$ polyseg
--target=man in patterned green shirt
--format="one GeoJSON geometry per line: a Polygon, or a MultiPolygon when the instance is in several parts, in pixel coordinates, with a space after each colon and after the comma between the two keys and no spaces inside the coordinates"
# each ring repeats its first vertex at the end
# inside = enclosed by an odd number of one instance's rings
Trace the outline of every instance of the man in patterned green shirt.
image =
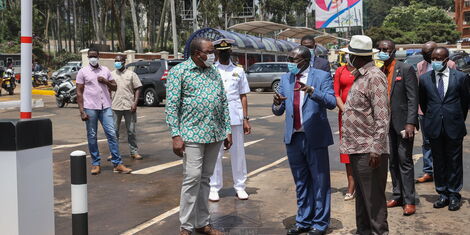
{"type": "Polygon", "coordinates": [[[194,229],[200,233],[214,235],[224,234],[210,226],[210,216],[208,208],[208,198],[210,190],[209,180],[213,173],[218,153],[224,140],[225,149],[230,149],[232,142],[228,104],[222,80],[218,71],[213,65],[214,59],[214,47],[209,39],[197,38],[192,41],[190,46],[191,58],[177,65],[170,70],[167,81],[166,121],[170,128],[170,132],[173,140],[173,150],[175,154],[183,158],[183,173],[184,177],[182,185],[180,204],[181,235],[190,235],[194,229]]]}

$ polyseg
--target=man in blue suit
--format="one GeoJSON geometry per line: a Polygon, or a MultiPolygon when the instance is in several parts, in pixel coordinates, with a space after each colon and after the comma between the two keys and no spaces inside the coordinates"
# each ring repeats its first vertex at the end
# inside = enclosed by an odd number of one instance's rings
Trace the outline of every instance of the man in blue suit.
{"type": "Polygon", "coordinates": [[[331,73],[330,69],[330,65],[328,60],[317,56],[316,46],[316,42],[314,36],[312,35],[305,35],[301,40],[301,45],[304,46],[308,48],[311,54],[310,66],[316,69],[322,70],[326,72],[331,73]]]}
{"type": "Polygon", "coordinates": [[[334,109],[336,105],[336,100],[333,89],[333,84],[328,73],[309,66],[311,57],[310,51],[305,46],[300,46],[289,52],[289,73],[282,76],[279,91],[274,97],[272,110],[275,115],[280,116],[286,112],[284,141],[286,145],[288,159],[296,186],[298,211],[295,226],[287,231],[288,235],[300,234],[307,232],[312,235],[324,234],[329,226],[330,218],[330,180],[328,146],[333,144],[333,139],[327,116],[326,109],[334,109]]]}
{"type": "Polygon", "coordinates": [[[448,206],[449,211],[455,211],[459,209],[461,205],[461,196],[459,193],[462,188],[463,184],[462,150],[463,138],[467,134],[465,122],[467,116],[469,100],[469,77],[464,73],[448,67],[449,53],[448,49],[443,47],[437,47],[432,54],[432,71],[426,73],[420,77],[419,88],[420,104],[424,115],[423,128],[430,138],[431,148],[433,155],[434,177],[436,191],[439,195],[439,199],[433,204],[434,208],[442,208],[448,206]]]}

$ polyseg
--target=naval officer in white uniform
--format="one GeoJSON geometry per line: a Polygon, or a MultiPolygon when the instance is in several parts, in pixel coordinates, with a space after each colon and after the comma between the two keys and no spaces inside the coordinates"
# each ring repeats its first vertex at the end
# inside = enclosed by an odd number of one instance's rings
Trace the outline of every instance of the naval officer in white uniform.
{"type": "MultiPolygon", "coordinates": [[[[245,190],[245,182],[247,178],[247,173],[244,144],[244,135],[251,134],[251,128],[249,123],[247,94],[250,90],[246,76],[243,68],[234,65],[231,60],[231,45],[234,41],[230,39],[221,39],[213,42],[216,50],[216,55],[218,58],[216,65],[223,81],[228,100],[231,123],[233,144],[230,150],[232,171],[234,186],[237,196],[241,200],[248,200],[248,195],[245,190]]],[[[223,145],[220,150],[213,175],[210,179],[210,184],[211,188],[209,196],[209,200],[213,202],[219,201],[219,196],[218,192],[223,186],[223,175],[222,158],[224,154],[223,145]]]]}

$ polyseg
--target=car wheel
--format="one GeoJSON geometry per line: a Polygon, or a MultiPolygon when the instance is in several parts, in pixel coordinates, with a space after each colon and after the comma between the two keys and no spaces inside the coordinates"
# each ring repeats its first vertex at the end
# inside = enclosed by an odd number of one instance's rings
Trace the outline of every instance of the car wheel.
{"type": "Polygon", "coordinates": [[[65,101],[62,99],[57,97],[56,100],[56,104],[58,108],[63,108],[65,105],[65,101]]]}
{"type": "Polygon", "coordinates": [[[271,87],[272,91],[280,92],[279,91],[279,84],[280,82],[281,81],[277,80],[273,82],[271,87]]]}
{"type": "Polygon", "coordinates": [[[157,94],[154,88],[147,88],[144,93],[144,105],[147,106],[157,106],[159,103],[157,94]]]}

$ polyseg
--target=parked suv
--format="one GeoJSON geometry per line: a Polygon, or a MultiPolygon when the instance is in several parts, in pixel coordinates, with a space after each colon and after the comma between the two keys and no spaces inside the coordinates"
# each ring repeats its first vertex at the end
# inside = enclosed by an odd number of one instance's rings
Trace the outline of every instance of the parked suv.
{"type": "Polygon", "coordinates": [[[454,61],[456,64],[457,69],[468,74],[470,73],[470,55],[464,51],[452,51],[449,57],[450,59],[450,60],[454,61]]]}
{"type": "Polygon", "coordinates": [[[279,87],[279,83],[282,75],[288,72],[287,62],[259,62],[261,63],[256,63],[249,67],[247,74],[247,79],[249,83],[250,88],[254,89],[259,88],[266,88],[277,91],[279,87]]]}
{"type": "Polygon", "coordinates": [[[142,83],[142,90],[141,95],[139,99],[144,105],[149,106],[156,106],[166,98],[166,78],[170,69],[174,66],[184,61],[182,60],[165,60],[161,60],[145,61],[140,61],[129,64],[125,66],[130,69],[136,73],[140,79],[142,83]]]}

